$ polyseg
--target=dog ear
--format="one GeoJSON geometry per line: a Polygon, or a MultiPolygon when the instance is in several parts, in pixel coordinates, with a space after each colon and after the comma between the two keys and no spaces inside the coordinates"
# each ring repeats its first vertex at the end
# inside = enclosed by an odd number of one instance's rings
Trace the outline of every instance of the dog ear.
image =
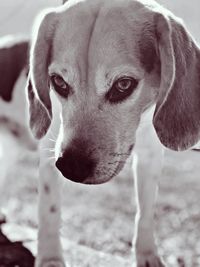
{"type": "Polygon", "coordinates": [[[156,32],[161,68],[161,78],[156,107],[153,119],[153,123],[158,136],[162,144],[171,149],[176,150],[184,150],[194,145],[200,138],[200,51],[195,42],[190,35],[181,21],[175,18],[171,15],[165,16],[162,14],[156,14],[155,17],[156,32]]]}
{"type": "Polygon", "coordinates": [[[30,115],[30,126],[33,133],[35,137],[39,139],[43,137],[46,133],[50,125],[52,117],[52,113],[50,95],[49,81],[48,72],[48,66],[50,62],[51,58],[51,51],[54,32],[55,26],[54,13],[48,13],[40,20],[39,27],[35,31],[35,33],[31,47],[30,52],[30,71],[27,88],[28,88],[28,95],[30,115]]]}
{"type": "Polygon", "coordinates": [[[46,133],[51,123],[51,118],[46,108],[39,99],[38,99],[33,90],[33,87],[30,79],[28,79],[27,88],[27,92],[29,103],[29,117],[30,117],[29,121],[30,127],[34,136],[38,139],[42,138],[46,133]]]}
{"type": "Polygon", "coordinates": [[[1,73],[0,82],[0,96],[3,100],[8,102],[12,100],[12,97],[14,86],[21,72],[27,65],[29,43],[27,40],[23,40],[20,38],[16,36],[6,36],[0,39],[0,75],[1,73]]]}

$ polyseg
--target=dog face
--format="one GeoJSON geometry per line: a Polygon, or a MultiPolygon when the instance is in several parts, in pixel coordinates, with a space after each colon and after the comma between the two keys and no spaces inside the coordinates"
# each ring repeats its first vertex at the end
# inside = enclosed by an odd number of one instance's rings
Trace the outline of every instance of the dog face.
{"type": "MultiPolygon", "coordinates": [[[[190,123],[191,119],[185,111],[183,119],[175,107],[172,113],[170,102],[181,99],[181,108],[192,108],[192,105],[188,104],[183,100],[185,88],[184,81],[191,74],[186,65],[190,62],[194,67],[195,55],[192,60],[193,50],[197,49],[183,26],[175,20],[173,16],[152,1],[148,6],[145,2],[137,1],[120,1],[116,0],[109,4],[106,0],[69,1],[63,7],[47,12],[41,22],[32,45],[30,69],[29,98],[30,102],[31,127],[36,137],[41,138],[47,132],[51,122],[52,115],[49,91],[53,90],[61,105],[61,118],[59,134],[56,146],[56,166],[64,176],[76,182],[89,183],[101,183],[107,181],[117,174],[123,167],[134,146],[136,130],[139,124],[142,113],[153,104],[157,103],[154,119],[155,128],[162,143],[167,146],[174,149],[183,149],[194,143],[199,136],[199,123],[190,123]],[[181,72],[179,73],[176,67],[176,53],[178,57],[178,62],[181,72]],[[181,47],[177,48],[178,45],[184,47],[185,52],[180,52],[181,47]],[[189,52],[191,53],[190,57],[184,54],[189,52]],[[182,81],[181,74],[185,75],[182,81]],[[177,92],[177,86],[180,90],[181,83],[181,90],[177,92]],[[188,135],[187,131],[193,133],[188,135]]],[[[199,83],[198,79],[198,86],[195,86],[195,96],[199,83]]]]}

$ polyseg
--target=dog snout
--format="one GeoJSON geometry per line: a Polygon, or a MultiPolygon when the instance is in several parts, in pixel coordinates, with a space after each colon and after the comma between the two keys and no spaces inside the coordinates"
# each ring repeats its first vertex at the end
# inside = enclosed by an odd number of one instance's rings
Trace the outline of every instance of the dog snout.
{"type": "Polygon", "coordinates": [[[56,162],[56,166],[62,174],[63,176],[72,181],[80,183],[84,183],[85,180],[93,175],[94,170],[96,165],[95,160],[86,155],[83,155],[83,153],[77,150],[75,150],[67,149],[63,154],[56,162]]]}

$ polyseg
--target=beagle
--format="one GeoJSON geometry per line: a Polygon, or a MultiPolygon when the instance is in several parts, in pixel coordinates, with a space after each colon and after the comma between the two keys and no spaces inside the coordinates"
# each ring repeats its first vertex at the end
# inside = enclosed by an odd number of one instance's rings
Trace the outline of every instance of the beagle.
{"type": "Polygon", "coordinates": [[[140,267],[166,266],[157,253],[153,232],[153,209],[162,162],[163,145],[168,148],[179,151],[188,149],[200,140],[200,50],[181,20],[153,0],[115,0],[111,1],[101,0],[70,0],[60,7],[44,11],[39,17],[35,25],[30,55],[30,71],[27,86],[31,129],[35,137],[40,140],[39,187],[39,231],[37,267],[65,266],[59,237],[60,217],[60,192],[64,178],[83,184],[100,184],[108,181],[118,174],[133,151],[141,158],[140,143],[145,142],[149,150],[149,158],[156,157],[155,162],[149,161],[149,177],[143,176],[139,161],[134,156],[133,161],[134,176],[136,181],[137,214],[135,224],[134,248],[136,259],[135,266],[140,267]],[[140,132],[146,128],[144,122],[148,118],[152,127],[148,134],[148,140],[140,140],[140,132]],[[55,138],[55,150],[52,158],[48,150],[52,138],[55,138]],[[153,109],[152,116],[147,114],[153,109]]]}

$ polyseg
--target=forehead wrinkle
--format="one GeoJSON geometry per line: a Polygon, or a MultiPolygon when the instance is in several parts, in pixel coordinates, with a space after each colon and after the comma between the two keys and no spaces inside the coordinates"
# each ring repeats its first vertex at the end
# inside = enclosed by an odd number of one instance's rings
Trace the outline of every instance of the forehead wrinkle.
{"type": "MultiPolygon", "coordinates": [[[[92,1],[90,6],[83,2],[80,3],[72,7],[68,10],[61,14],[59,14],[59,27],[57,27],[56,37],[53,45],[54,49],[54,58],[57,59],[58,57],[60,62],[66,62],[75,69],[78,74],[79,78],[79,82],[85,84],[88,80],[88,52],[92,35],[96,20],[98,16],[99,5],[95,5],[92,1]]],[[[65,67],[68,69],[68,66],[65,67]]]]}
{"type": "Polygon", "coordinates": [[[90,43],[90,48],[89,53],[90,51],[89,60],[91,72],[98,65],[100,61],[102,64],[110,58],[119,58],[119,54],[122,56],[129,56],[131,49],[133,52],[132,35],[131,27],[125,22],[124,17],[124,13],[117,8],[115,9],[111,6],[110,8],[106,7],[101,9],[99,12],[98,18],[96,21],[95,26],[92,37],[90,43]]]}
{"type": "Polygon", "coordinates": [[[94,83],[97,91],[102,93],[107,90],[112,83],[116,76],[120,75],[120,73],[126,75],[126,70],[122,68],[121,71],[117,66],[130,63],[129,69],[133,70],[128,70],[128,74],[133,75],[134,78],[142,79],[144,76],[144,71],[140,64],[139,55],[137,50],[136,43],[139,38],[139,34],[137,30],[141,24],[136,21],[135,15],[129,14],[128,18],[125,16],[132,11],[126,8],[119,9],[114,7],[114,10],[113,8],[106,10],[100,12],[98,21],[96,22],[96,26],[94,30],[93,37],[90,49],[90,71],[92,79],[94,79],[94,83]],[[106,68],[111,71],[110,80],[108,77],[106,80],[106,68]],[[118,70],[119,74],[115,74],[114,67],[118,70]],[[130,24],[130,16],[133,23],[130,24]],[[102,65],[101,71],[100,69],[102,65]]]}
{"type": "Polygon", "coordinates": [[[86,75],[88,82],[89,80],[89,63],[90,65],[89,58],[89,53],[92,41],[91,43],[91,41],[94,34],[95,25],[96,25],[98,18],[98,16],[100,12],[100,11],[99,9],[95,15],[95,18],[92,25],[90,32],[90,36],[88,42],[87,57],[87,77],[86,75]]]}

